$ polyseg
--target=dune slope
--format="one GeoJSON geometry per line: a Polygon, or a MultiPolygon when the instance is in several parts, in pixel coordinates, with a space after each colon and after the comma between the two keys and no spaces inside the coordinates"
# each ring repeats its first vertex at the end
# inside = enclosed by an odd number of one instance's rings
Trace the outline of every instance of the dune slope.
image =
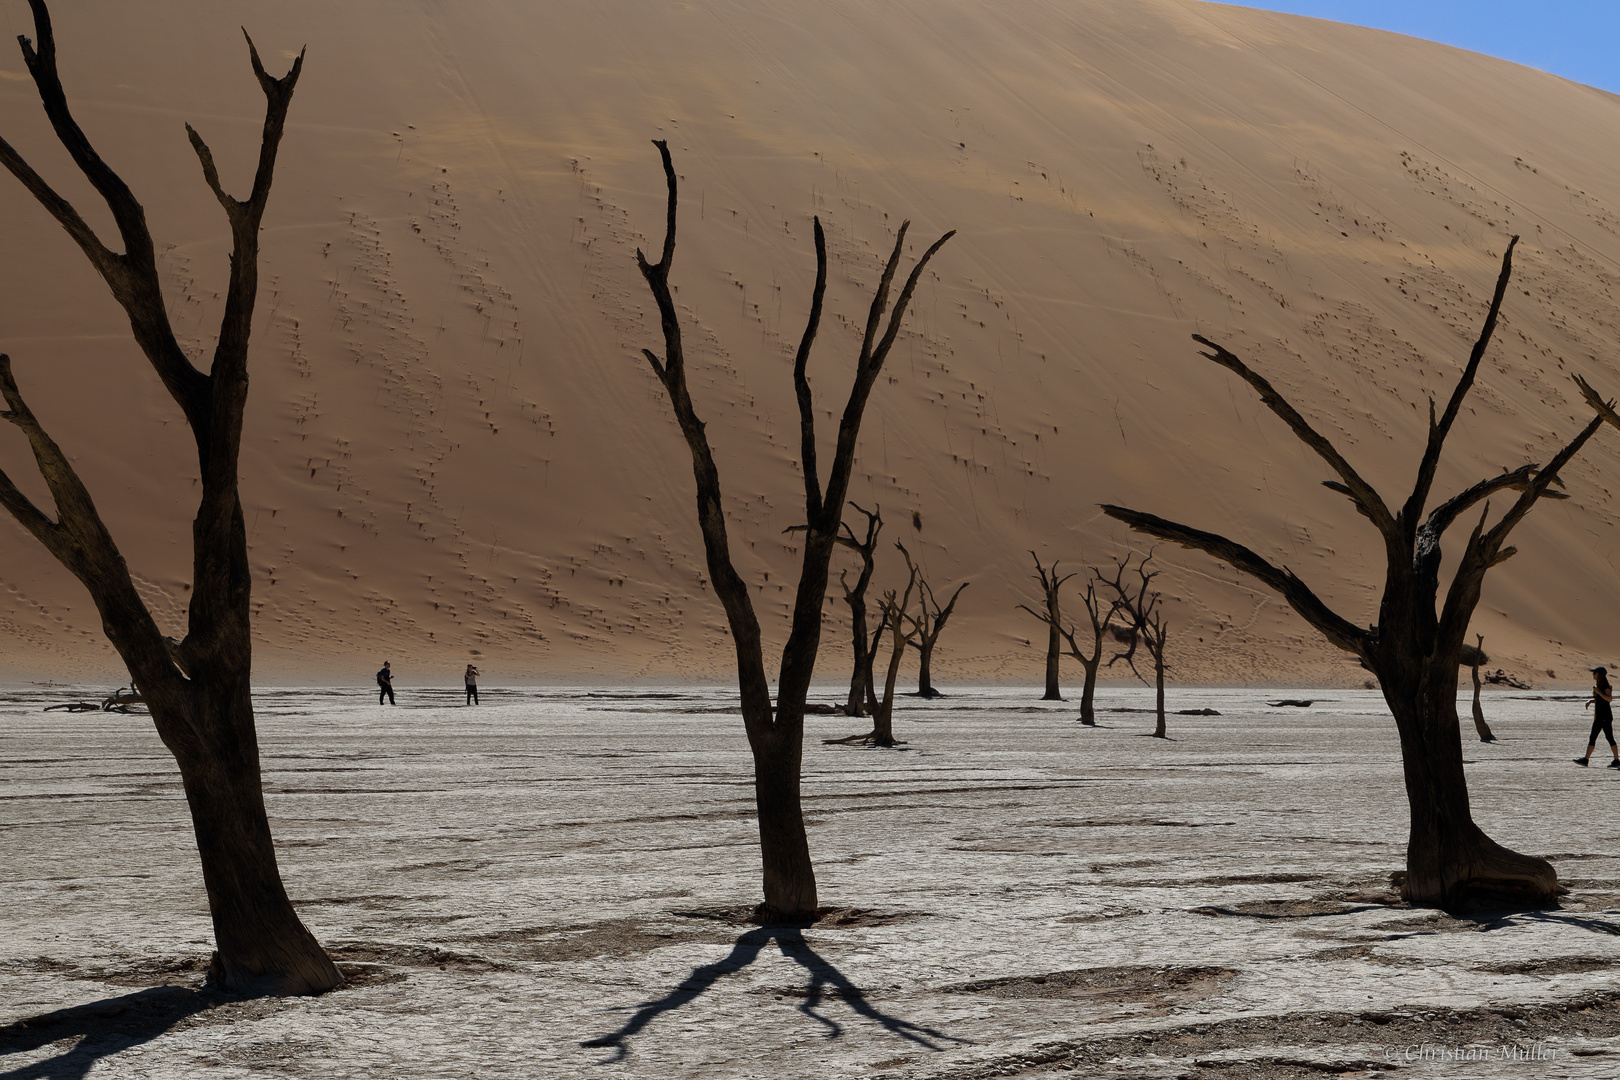
{"type": "MultiPolygon", "coordinates": [[[[442,4],[158,3],[76,5],[56,13],[63,74],[82,125],[148,207],[178,328],[203,364],[219,319],[227,233],[184,138],[186,120],[211,142],[229,187],[246,190],[262,107],[236,26],[247,26],[273,68],[309,44],[267,219],[244,472],[263,678],[360,680],[391,658],[404,685],[450,681],[470,655],[492,679],[726,676],[731,646],[703,568],[687,453],[640,349],[660,339],[633,250],[662,240],[662,179],[651,138],[668,138],[684,185],[676,269],[697,401],[717,447],[737,551],[771,641],[785,636],[800,495],[790,365],[813,282],[812,214],[826,225],[832,261],[828,309],[811,372],[829,441],[881,260],[908,217],[916,251],[945,228],[959,231],[929,273],[868,414],[854,494],[920,557],[936,587],[973,580],[941,645],[935,678],[1038,678],[1042,633],[1014,604],[1031,597],[1029,550],[1074,566],[1109,559],[1135,542],[1096,511],[1114,501],[1229,534],[1300,572],[1351,619],[1374,622],[1379,550],[1367,525],[1319,482],[1329,475],[1232,377],[1197,357],[1192,332],[1221,340],[1266,374],[1393,500],[1411,483],[1431,395],[1446,396],[1478,328],[1508,234],[1524,236],[1501,329],[1442,467],[1440,495],[1551,452],[1584,419],[1569,374],[1620,393],[1614,289],[1620,281],[1620,98],[1504,62],[1386,33],[1187,0],[442,4]]],[[[130,340],[121,313],[66,237],[8,176],[0,178],[0,338],[34,407],[76,456],[160,621],[183,632],[194,466],[183,422],[130,340]]],[[[1523,554],[1493,574],[1475,624],[1495,662],[1544,678],[1573,678],[1620,637],[1611,490],[1620,436],[1608,431],[1564,477],[1570,500],[1541,506],[1515,536],[1523,554]]],[[[1365,676],[1270,597],[1201,555],[1160,548],[1178,679],[1357,682],[1365,676]]],[[[80,587],[9,520],[0,525],[0,677],[37,679],[121,675],[80,587]]],[[[107,233],[111,223],[52,138],[18,55],[0,59],[0,131],[107,233]]],[[[843,604],[829,600],[823,675],[844,676],[843,604]]],[[[2,467],[43,499],[21,438],[0,430],[2,467]]],[[[0,11],[5,34],[32,33],[21,4],[0,11]]],[[[886,543],[876,586],[893,585],[903,563],[886,543]]]]}

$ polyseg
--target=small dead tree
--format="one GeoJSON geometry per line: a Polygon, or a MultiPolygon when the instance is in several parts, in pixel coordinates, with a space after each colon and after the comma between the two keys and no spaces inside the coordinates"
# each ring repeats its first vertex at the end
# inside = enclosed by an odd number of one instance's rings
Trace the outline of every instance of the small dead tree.
{"type": "Polygon", "coordinates": [[[1049,568],[1043,567],[1036,552],[1030,551],[1036,570],[1033,576],[1042,588],[1044,613],[1035,611],[1026,604],[1018,604],[1018,608],[1031,614],[1047,626],[1048,637],[1045,672],[1045,689],[1042,700],[1063,701],[1059,686],[1060,664],[1060,628],[1062,624],[1059,597],[1061,586],[1075,574],[1059,576],[1057,559],[1049,568]]]}
{"type": "Polygon", "coordinates": [[[908,646],[913,643],[920,632],[920,624],[909,613],[909,603],[918,580],[918,572],[908,557],[909,579],[903,595],[898,598],[895,590],[886,590],[880,602],[881,628],[886,628],[891,636],[891,649],[886,673],[884,693],[873,710],[874,726],[870,733],[823,741],[828,744],[862,744],[885,747],[898,745],[892,733],[892,718],[898,672],[908,646]]]}
{"type": "Polygon", "coordinates": [[[861,568],[854,588],[849,587],[844,571],[840,571],[840,583],[851,614],[853,668],[845,713],[850,716],[863,716],[863,702],[876,707],[873,668],[880,632],[868,635],[866,593],[874,570],[877,539],[883,525],[880,506],[869,512],[851,501],[848,505],[867,518],[864,540],[859,539],[847,522],[841,522],[841,533],[838,542],[861,557],[861,568]]]}
{"type": "Polygon", "coordinates": [[[969,583],[961,583],[943,606],[939,604],[930,586],[914,565],[908,551],[901,544],[897,544],[917,581],[919,608],[914,621],[918,633],[908,642],[920,655],[919,682],[916,696],[931,699],[943,696],[931,683],[931,661],[934,649],[960,595],[969,583]]]}
{"type": "Polygon", "coordinates": [[[1481,698],[1482,686],[1480,672],[1481,666],[1490,662],[1483,650],[1483,635],[1476,635],[1477,645],[1464,645],[1461,654],[1461,664],[1471,669],[1473,691],[1472,704],[1472,713],[1476,731],[1480,741],[1486,743],[1495,742],[1496,738],[1487,723],[1483,712],[1481,698]]]}
{"type": "Polygon", "coordinates": [[[1168,625],[1162,617],[1161,594],[1151,588],[1152,581],[1161,573],[1157,569],[1150,571],[1147,566],[1153,557],[1150,553],[1137,563],[1135,580],[1127,580],[1131,555],[1117,564],[1113,579],[1097,578],[1113,595],[1111,614],[1121,614],[1125,621],[1119,635],[1127,650],[1110,658],[1109,666],[1123,659],[1143,684],[1147,681],[1136,667],[1136,652],[1139,645],[1146,649],[1154,663],[1156,694],[1156,725],[1153,737],[1167,738],[1164,679],[1166,669],[1165,654],[1168,625]]]}
{"type": "Polygon", "coordinates": [[[7,356],[0,355],[0,390],[8,409],[0,415],[23,433],[55,506],[54,520],[0,472],[0,503],[88,589],[113,644],[180,770],[196,837],[217,947],[211,971],[215,984],[240,993],[298,994],[324,992],[344,979],[298,917],[283,888],[264,802],[251,693],[251,576],[238,483],[238,463],[248,385],[247,366],[261,228],[286,115],[302,66],[302,52],[281,80],[267,74],[249,38],[250,63],[267,102],[252,193],[243,201],[225,193],[208,145],[186,125],[207,186],[225,211],[233,242],[222,323],[209,370],[198,370],[171,329],[144,209],[125,183],[98,154],[72,115],[58,72],[56,44],[45,0],[30,0],[37,40],[19,37],[24,60],[58,140],[109,209],[125,250],[112,251],[79,212],[2,139],[0,160],[78,245],[127,314],[134,338],[187,421],[196,446],[202,492],[192,530],[193,578],[186,637],[178,642],[164,636],[133,583],[129,568],[68,455],[52,438],[24,399],[7,356]]]}
{"type": "Polygon", "coordinates": [[[827,267],[825,238],[818,218],[814,224],[817,272],[808,322],[795,357],[793,377],[800,418],[801,463],[805,500],[805,541],[789,636],[782,653],[775,704],[771,699],[759,624],[748,589],[730,555],[718,469],[688,388],[680,322],[668,279],[675,250],[678,198],[677,177],[666,141],[657,140],[667,185],[666,233],[659,262],[650,263],[638,248],[637,264],[655,299],[660,314],[665,356],[644,349],[642,353],[663,386],[692,457],[698,518],[711,582],[726,614],[735,649],[744,726],[754,760],[756,804],[761,845],[765,913],[787,919],[815,917],[818,895],[804,824],[800,792],[805,706],[818,650],[832,553],[840,532],[863,413],[927,262],[955,232],[947,232],[930,246],[911,269],[885,328],[891,288],[903,253],[909,222],[902,223],[871,303],[852,386],[841,418],[825,490],[819,480],[813,401],[806,368],[823,307],[827,267]]]}
{"type": "MultiPolygon", "coordinates": [[[[1066,646],[1068,654],[1082,665],[1084,677],[1080,708],[1080,723],[1089,726],[1096,726],[1094,698],[1105,638],[1111,629],[1115,609],[1112,604],[1105,604],[1097,590],[1100,573],[1094,567],[1081,598],[1090,623],[1089,651],[1083,651],[1078,643],[1078,624],[1057,624],[1057,630],[1066,646]]],[[[1050,611],[1037,612],[1024,605],[1019,607],[1052,626],[1050,611]]]]}
{"type": "Polygon", "coordinates": [[[1548,488],[1605,421],[1620,425],[1620,417],[1583,382],[1579,385],[1598,414],[1544,465],[1527,464],[1477,482],[1425,514],[1444,443],[1459,414],[1494,331],[1512,271],[1515,236],[1508,244],[1482,331],[1443,412],[1437,417],[1431,400],[1428,435],[1411,494],[1396,510],[1263,378],[1226,349],[1199,335],[1194,338],[1211,351],[1201,354],[1244,380],[1307,448],[1319,456],[1338,477],[1324,485],[1349,499],[1378,531],[1385,550],[1386,571],[1377,624],[1364,627],[1335,613],[1294,574],[1230,539],[1127,508],[1105,505],[1104,512],[1137,530],[1208,554],[1270,586],[1331,644],[1357,657],[1376,677],[1399,733],[1411,821],[1403,893],[1409,902],[1451,909],[1477,896],[1509,897],[1517,901],[1546,902],[1559,892],[1557,873],[1547,860],[1511,851],[1493,841],[1472,819],[1463,764],[1456,700],[1464,639],[1488,570],[1516,553],[1505,540],[1540,499],[1559,495],[1548,488]],[[1449,587],[1440,602],[1441,539],[1460,517],[1482,502],[1486,505],[1463,547],[1449,587]],[[1519,493],[1507,511],[1489,528],[1489,497],[1509,490],[1519,493]]]}

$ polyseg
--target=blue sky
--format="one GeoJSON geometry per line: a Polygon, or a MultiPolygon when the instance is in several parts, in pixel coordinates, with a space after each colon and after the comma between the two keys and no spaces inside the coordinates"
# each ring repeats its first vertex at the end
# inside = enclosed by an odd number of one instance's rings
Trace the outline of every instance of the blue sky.
{"type": "Polygon", "coordinates": [[[1366,0],[1234,0],[1242,6],[1300,14],[1394,31],[1507,59],[1620,94],[1620,0],[1366,0]]]}

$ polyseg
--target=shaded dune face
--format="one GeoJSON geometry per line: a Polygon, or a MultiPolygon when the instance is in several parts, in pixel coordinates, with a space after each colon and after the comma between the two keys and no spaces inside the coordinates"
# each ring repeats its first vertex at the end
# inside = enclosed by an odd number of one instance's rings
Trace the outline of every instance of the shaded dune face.
{"type": "MultiPolygon", "coordinates": [[[[185,142],[184,120],[211,142],[228,187],[246,190],[258,123],[238,23],[270,58],[311,46],[267,215],[243,469],[261,678],[365,680],[387,655],[405,685],[454,680],[471,654],[490,677],[723,677],[732,651],[701,557],[688,454],[640,350],[660,338],[632,253],[662,237],[662,178],[651,138],[668,139],[683,186],[675,270],[695,397],[721,466],[733,547],[774,650],[787,633],[803,504],[790,367],[815,276],[810,216],[822,216],[831,260],[827,311],[810,368],[827,455],[873,287],[901,219],[921,238],[959,230],[924,280],[866,418],[852,498],[881,509],[937,588],[973,579],[935,658],[935,678],[1038,678],[1045,633],[1013,604],[1034,599],[1027,550],[1068,563],[1101,562],[1133,541],[1095,509],[1120,502],[1231,536],[1293,568],[1351,620],[1370,624],[1382,562],[1372,531],[1319,482],[1327,475],[1233,378],[1197,357],[1192,332],[1220,341],[1265,374],[1386,494],[1409,486],[1432,395],[1447,395],[1481,321],[1508,234],[1523,235],[1501,327],[1442,464],[1436,496],[1551,453],[1584,419],[1570,373],[1620,393],[1613,289],[1620,284],[1620,100],[1507,62],[1393,35],[1185,0],[1051,2],[646,4],[631,21],[591,4],[493,4],[462,14],[370,3],[203,9],[180,3],[57,12],[62,72],[81,124],[147,206],[177,332],[202,365],[218,324],[229,236],[185,142]]],[[[63,233],[8,176],[0,186],[0,342],[36,410],[76,458],[165,632],[183,634],[196,484],[183,423],[130,339],[120,312],[63,233]]],[[[1522,555],[1492,574],[1475,625],[1499,664],[1568,677],[1620,635],[1611,493],[1620,441],[1608,431],[1562,477],[1571,500],[1542,506],[1514,535],[1522,555]]],[[[1272,599],[1202,555],[1160,549],[1178,678],[1359,683],[1363,675],[1272,599]]],[[[116,677],[120,672],[83,590],[9,520],[0,525],[0,677],[116,677]]],[[[0,130],[110,238],[110,221],[53,141],[19,57],[0,58],[0,130]]],[[[821,675],[845,677],[845,610],[830,601],[821,675]]],[[[0,464],[42,501],[22,439],[0,430],[0,464]]],[[[873,590],[895,586],[905,567],[885,541],[873,590]]],[[[4,10],[0,31],[28,33],[25,10],[4,10]]]]}

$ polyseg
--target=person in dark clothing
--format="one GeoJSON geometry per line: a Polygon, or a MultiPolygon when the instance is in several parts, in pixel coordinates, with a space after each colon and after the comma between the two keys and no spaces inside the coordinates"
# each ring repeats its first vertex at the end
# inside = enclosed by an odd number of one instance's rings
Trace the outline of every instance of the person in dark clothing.
{"type": "Polygon", "coordinates": [[[464,681],[467,699],[466,704],[478,704],[478,696],[477,679],[479,672],[473,665],[469,663],[464,674],[464,681]]]}
{"type": "Polygon", "coordinates": [[[385,662],[383,666],[377,673],[376,677],[379,688],[379,706],[385,703],[396,704],[392,687],[392,675],[390,662],[385,662]]]}
{"type": "Polygon", "coordinates": [[[1620,769],[1620,747],[1617,747],[1612,727],[1613,720],[1612,709],[1613,692],[1606,675],[1606,668],[1599,666],[1592,669],[1594,684],[1592,697],[1586,704],[1595,706],[1595,715],[1585,755],[1573,760],[1576,764],[1587,768],[1600,732],[1605,736],[1614,759],[1607,767],[1620,769]]]}

